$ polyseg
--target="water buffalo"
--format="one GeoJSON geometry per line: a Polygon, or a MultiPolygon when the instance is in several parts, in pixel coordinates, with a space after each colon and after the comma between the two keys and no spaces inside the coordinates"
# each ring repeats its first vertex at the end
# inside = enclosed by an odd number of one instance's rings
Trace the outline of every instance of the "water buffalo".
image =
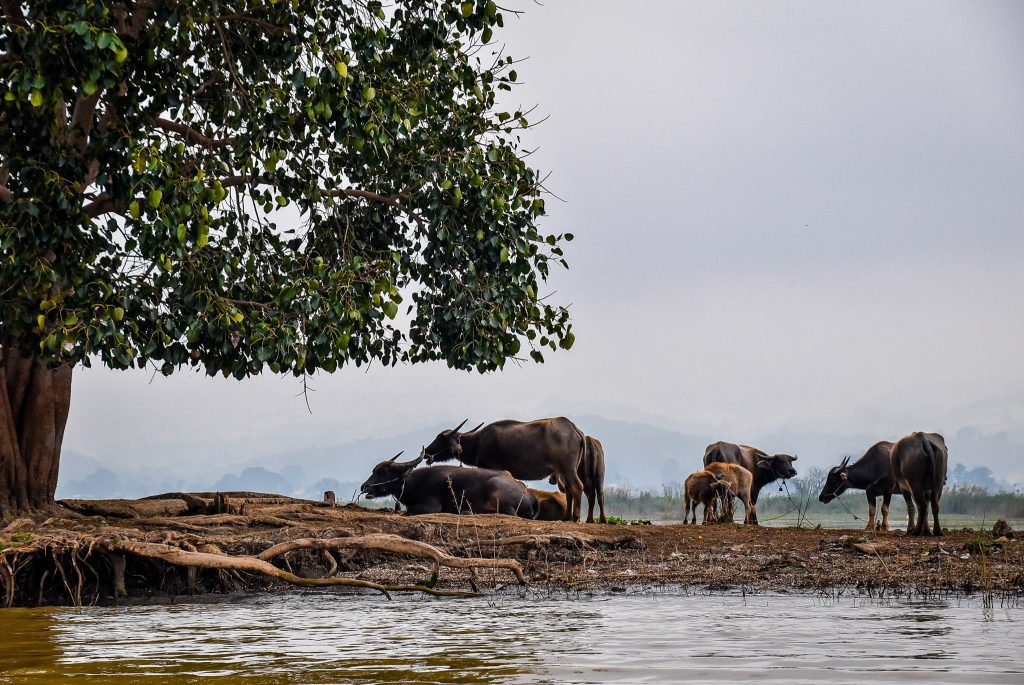
{"type": "Polygon", "coordinates": [[[466,421],[454,428],[442,431],[426,449],[427,463],[457,459],[464,463],[479,467],[509,471],[517,478],[524,480],[538,480],[554,475],[567,494],[567,505],[563,520],[578,520],[584,486],[577,472],[579,464],[584,460],[587,444],[583,433],[571,420],[562,417],[527,422],[500,420],[485,426],[481,425],[468,432],[458,432],[466,421]]]}
{"type": "Polygon", "coordinates": [[[706,466],[705,470],[713,474],[721,480],[729,483],[729,494],[724,498],[725,510],[720,520],[733,522],[734,516],[734,499],[739,498],[744,505],[745,509],[744,523],[749,524],[756,521],[756,506],[752,503],[751,496],[753,477],[749,471],[740,465],[715,462],[706,466]]]}
{"type": "Polygon", "coordinates": [[[396,461],[398,455],[375,466],[371,475],[359,489],[369,499],[391,496],[405,506],[409,515],[436,513],[477,514],[492,514],[497,513],[532,518],[536,517],[538,505],[537,498],[528,492],[526,487],[503,471],[443,466],[415,469],[424,458],[422,453],[417,459],[402,463],[396,461]]]}
{"type": "Polygon", "coordinates": [[[739,465],[748,470],[753,476],[750,498],[753,508],[753,515],[749,522],[757,526],[756,506],[760,490],[766,485],[778,479],[787,479],[795,477],[797,473],[792,464],[798,457],[784,454],[770,455],[756,448],[719,441],[709,445],[706,449],[703,461],[705,467],[712,463],[730,463],[739,465]]]}
{"type": "Polygon", "coordinates": [[[892,449],[891,456],[892,473],[906,500],[908,512],[908,535],[942,535],[939,517],[939,503],[947,474],[948,451],[942,436],[935,433],[916,432],[899,439],[892,449]],[[929,531],[927,520],[927,509],[930,504],[934,521],[933,531],[929,531]],[[914,520],[914,505],[918,508],[916,526],[914,520]]]}
{"type": "Polygon", "coordinates": [[[716,522],[716,502],[732,494],[731,485],[728,481],[719,479],[714,473],[705,470],[692,473],[686,478],[684,486],[684,524],[689,523],[689,518],[692,510],[692,523],[696,524],[696,509],[699,504],[703,504],[704,508],[702,523],[706,524],[716,522]]]}
{"type": "MultiPolygon", "coordinates": [[[[594,523],[594,515],[595,500],[599,507],[599,523],[607,523],[604,507],[604,495],[605,457],[603,446],[599,440],[591,436],[586,436],[587,450],[577,469],[578,476],[583,484],[584,492],[588,501],[588,510],[587,523],[594,523]]],[[[552,484],[558,484],[562,488],[557,478],[553,476],[548,480],[552,484]]]]}
{"type": "Polygon", "coordinates": [[[886,441],[881,441],[870,447],[854,464],[849,464],[850,456],[845,457],[839,465],[830,469],[819,497],[819,502],[828,503],[838,497],[848,488],[865,489],[868,506],[867,530],[873,530],[875,525],[877,497],[883,497],[882,510],[881,530],[888,530],[888,516],[892,495],[900,490],[892,474],[891,455],[894,443],[886,441]]]}
{"type": "Polygon", "coordinates": [[[563,492],[555,491],[550,491],[528,488],[528,491],[538,499],[538,512],[536,517],[538,520],[553,521],[561,521],[564,517],[564,513],[566,505],[566,498],[563,492]]]}

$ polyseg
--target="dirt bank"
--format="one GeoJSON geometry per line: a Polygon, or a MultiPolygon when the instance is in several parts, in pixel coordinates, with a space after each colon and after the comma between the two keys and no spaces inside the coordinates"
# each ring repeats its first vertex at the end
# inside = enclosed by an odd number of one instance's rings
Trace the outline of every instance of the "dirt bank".
{"type": "Polygon", "coordinates": [[[906,538],[902,533],[856,532],[846,530],[675,525],[632,526],[530,521],[511,517],[438,515],[407,517],[388,510],[325,504],[250,493],[232,493],[215,501],[208,492],[136,501],[67,502],[67,515],[38,523],[20,519],[0,531],[0,579],[6,604],[87,603],[178,595],[279,589],[291,586],[349,585],[384,591],[421,591],[424,581],[436,592],[486,592],[525,581],[530,588],[563,591],[640,591],[674,587],[698,591],[735,589],[753,593],[786,591],[859,592],[880,595],[927,595],[982,592],[1000,596],[1024,597],[1024,541],[973,531],[949,531],[943,538],[906,538]],[[226,513],[197,513],[217,507],[226,513]]]}

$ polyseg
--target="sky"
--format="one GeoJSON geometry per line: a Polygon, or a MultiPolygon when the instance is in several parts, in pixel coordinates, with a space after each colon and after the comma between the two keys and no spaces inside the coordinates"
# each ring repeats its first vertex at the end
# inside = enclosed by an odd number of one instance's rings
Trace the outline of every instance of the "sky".
{"type": "Polygon", "coordinates": [[[140,464],[208,464],[210,444],[233,457],[404,431],[437,423],[584,413],[713,435],[740,442],[804,431],[894,438],[916,429],[952,433],[968,428],[1024,443],[1024,2],[1010,1],[707,2],[551,1],[518,5],[527,11],[495,35],[514,57],[527,57],[508,105],[533,106],[548,119],[525,137],[535,167],[551,172],[545,233],[574,232],[566,251],[571,268],[547,283],[553,301],[570,306],[577,340],[574,349],[485,376],[448,370],[444,365],[354,368],[311,380],[310,413],[294,378],[265,377],[241,382],[183,372],[167,378],[145,371],[77,370],[65,447],[80,453],[140,464]]]}

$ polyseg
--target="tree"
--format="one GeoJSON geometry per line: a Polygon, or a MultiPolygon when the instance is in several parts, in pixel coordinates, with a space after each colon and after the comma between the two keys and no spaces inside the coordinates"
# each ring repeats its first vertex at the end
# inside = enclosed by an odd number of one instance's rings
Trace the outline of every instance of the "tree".
{"type": "Polygon", "coordinates": [[[525,163],[520,131],[529,127],[525,111],[501,111],[496,96],[516,82],[515,62],[491,42],[504,19],[493,2],[399,0],[386,8],[374,1],[344,3],[144,0],[118,3],[1,0],[4,14],[0,45],[0,511],[5,515],[52,507],[74,366],[98,362],[118,370],[153,365],[166,375],[186,365],[240,379],[268,370],[301,376],[350,364],[444,361],[452,368],[492,371],[524,352],[541,363],[543,348],[571,348],[574,338],[566,309],[544,302],[537,294],[554,263],[566,265],[560,245],[572,235],[541,235],[536,224],[544,212],[542,178],[525,163]]]}

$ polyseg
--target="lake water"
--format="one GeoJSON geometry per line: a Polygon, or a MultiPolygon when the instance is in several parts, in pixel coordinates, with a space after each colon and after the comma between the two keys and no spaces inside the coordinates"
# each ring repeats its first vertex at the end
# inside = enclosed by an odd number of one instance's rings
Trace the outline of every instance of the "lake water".
{"type": "Polygon", "coordinates": [[[842,598],[835,602],[804,596],[611,595],[555,599],[532,592],[527,595],[465,600],[401,597],[390,602],[376,596],[326,593],[268,595],[222,603],[114,608],[0,610],[0,683],[167,683],[530,682],[585,683],[624,682],[805,683],[1024,683],[1024,607],[984,607],[980,599],[890,603],[842,598]]]}

